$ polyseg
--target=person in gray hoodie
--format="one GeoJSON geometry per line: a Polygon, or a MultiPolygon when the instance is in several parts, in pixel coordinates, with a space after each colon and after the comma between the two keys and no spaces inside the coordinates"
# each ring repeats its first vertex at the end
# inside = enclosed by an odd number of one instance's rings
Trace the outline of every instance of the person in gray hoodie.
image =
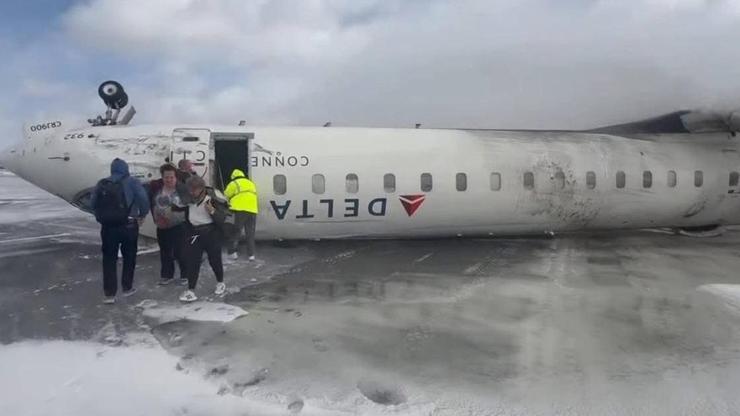
{"type": "Polygon", "coordinates": [[[114,303],[118,287],[117,268],[118,252],[120,248],[123,259],[123,267],[121,281],[124,296],[131,296],[136,290],[133,286],[134,274],[138,244],[139,227],[148,213],[150,208],[149,202],[146,191],[139,180],[130,176],[128,164],[124,160],[117,158],[112,161],[110,169],[111,175],[99,181],[92,194],[90,203],[97,220],[101,225],[101,232],[103,263],[103,287],[105,296],[104,303],[110,304],[114,303]]]}

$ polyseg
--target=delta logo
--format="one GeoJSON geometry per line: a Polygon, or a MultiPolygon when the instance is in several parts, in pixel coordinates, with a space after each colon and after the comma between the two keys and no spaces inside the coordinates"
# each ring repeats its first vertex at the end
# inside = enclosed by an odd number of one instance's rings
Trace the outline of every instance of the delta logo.
{"type": "Polygon", "coordinates": [[[402,195],[398,197],[401,203],[409,217],[413,216],[416,212],[421,206],[425,200],[425,194],[418,194],[414,195],[402,195]]]}
{"type": "MultiPolygon", "coordinates": [[[[347,198],[345,199],[329,199],[311,200],[305,199],[296,201],[288,200],[280,202],[271,200],[270,204],[278,220],[283,220],[290,215],[299,220],[309,220],[317,217],[336,218],[354,218],[363,216],[378,217],[386,217],[388,210],[388,198],[376,198],[369,201],[365,201],[355,198],[347,198]]],[[[400,195],[399,200],[408,216],[412,217],[420,208],[425,200],[425,194],[414,194],[410,195],[400,195]]]]}

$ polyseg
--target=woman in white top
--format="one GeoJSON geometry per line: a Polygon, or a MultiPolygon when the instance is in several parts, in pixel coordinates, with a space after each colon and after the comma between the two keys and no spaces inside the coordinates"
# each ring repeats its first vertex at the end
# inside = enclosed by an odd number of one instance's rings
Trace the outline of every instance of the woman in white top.
{"type": "Polygon", "coordinates": [[[187,180],[187,188],[192,199],[189,204],[184,207],[187,227],[185,246],[185,256],[188,262],[187,270],[188,278],[188,289],[179,297],[182,302],[191,302],[198,300],[195,291],[199,275],[203,252],[207,253],[209,263],[217,279],[215,294],[221,297],[225,292],[225,285],[223,281],[222,247],[223,237],[221,229],[217,224],[222,224],[228,211],[228,206],[225,198],[214,189],[206,187],[204,180],[196,175],[187,180]]]}

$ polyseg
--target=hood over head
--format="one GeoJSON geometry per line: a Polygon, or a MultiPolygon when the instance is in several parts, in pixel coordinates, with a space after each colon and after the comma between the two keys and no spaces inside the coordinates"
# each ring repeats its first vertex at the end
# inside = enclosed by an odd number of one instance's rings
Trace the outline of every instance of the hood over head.
{"type": "Polygon", "coordinates": [[[234,169],[231,174],[231,178],[232,180],[240,177],[246,177],[246,176],[242,170],[238,169],[234,169]]]}
{"type": "Polygon", "coordinates": [[[129,167],[127,163],[123,160],[118,158],[116,158],[112,161],[110,169],[111,175],[122,177],[129,175],[129,167]]]}

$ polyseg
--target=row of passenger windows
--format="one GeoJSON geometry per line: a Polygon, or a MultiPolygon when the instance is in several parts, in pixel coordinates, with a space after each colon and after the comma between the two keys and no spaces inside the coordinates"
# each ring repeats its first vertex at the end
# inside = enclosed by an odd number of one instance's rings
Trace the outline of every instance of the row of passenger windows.
{"type": "MultiPolygon", "coordinates": [[[[326,186],[325,175],[315,173],[312,177],[312,191],[316,194],[325,194],[326,186]]],[[[273,189],[275,194],[282,195],[287,192],[287,179],[285,175],[279,174],[273,177],[273,189]]],[[[345,191],[351,194],[359,192],[359,180],[358,175],[351,173],[346,175],[345,182],[345,191]]],[[[433,188],[433,179],[431,173],[422,173],[420,177],[420,191],[429,193],[433,188]]],[[[388,193],[396,192],[396,179],[394,174],[389,173],[384,175],[383,180],[384,191],[388,193]]],[[[456,190],[461,192],[468,190],[467,173],[457,173],[455,178],[456,190]]],[[[493,172],[490,176],[490,190],[495,191],[500,191],[502,187],[501,173],[493,172]]],[[[530,190],[535,189],[535,178],[533,172],[524,172],[523,177],[523,188],[530,190]]],[[[649,190],[653,185],[653,175],[651,171],[642,171],[642,187],[649,190]]],[[[595,189],[597,185],[595,172],[589,170],[585,176],[587,189],[595,189]]],[[[666,183],[668,187],[672,188],[676,187],[678,182],[676,172],[670,169],[667,173],[666,183]]],[[[561,189],[565,187],[565,174],[561,171],[557,171],[553,178],[555,186],[561,189]]],[[[621,189],[626,187],[626,175],[624,171],[617,171],[616,176],[616,188],[621,189]]],[[[694,186],[700,188],[703,184],[703,171],[697,169],[694,173],[694,186]]],[[[729,176],[729,186],[737,186],[740,181],[740,172],[731,172],[729,176]]]]}
{"type": "MultiPolygon", "coordinates": [[[[314,174],[311,181],[313,194],[321,194],[325,193],[326,187],[326,182],[324,174],[314,174]]],[[[273,177],[273,189],[275,194],[282,195],[287,192],[287,179],[285,175],[279,174],[273,177]]],[[[351,194],[359,192],[359,177],[352,173],[345,176],[345,188],[346,192],[351,194]]],[[[383,181],[384,192],[393,193],[396,191],[396,181],[395,174],[384,174],[383,181]]],[[[433,181],[431,173],[422,173],[420,179],[420,189],[424,192],[430,192],[433,188],[433,181]]],[[[464,173],[456,173],[456,189],[459,191],[467,191],[467,175],[464,173]]],[[[495,190],[500,190],[501,185],[500,176],[497,172],[492,175],[492,181],[495,174],[496,180],[495,190]]],[[[492,190],[495,185],[492,183],[492,190]]]]}

